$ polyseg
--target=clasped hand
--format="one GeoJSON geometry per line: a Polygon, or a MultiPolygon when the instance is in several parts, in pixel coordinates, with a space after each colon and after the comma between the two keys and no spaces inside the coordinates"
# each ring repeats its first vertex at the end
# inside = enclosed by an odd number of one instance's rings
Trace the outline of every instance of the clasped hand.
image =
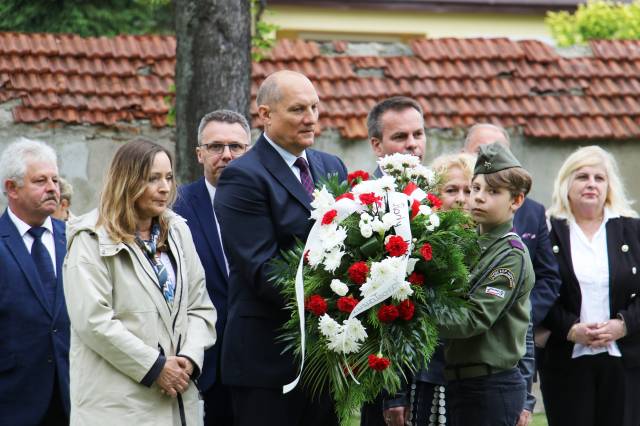
{"type": "Polygon", "coordinates": [[[602,348],[619,339],[626,335],[626,330],[624,322],[619,319],[613,319],[598,323],[577,323],[573,325],[568,335],[568,340],[594,348],[602,348]]]}
{"type": "Polygon", "coordinates": [[[161,372],[156,381],[162,392],[172,397],[176,397],[178,393],[182,393],[188,388],[189,384],[190,376],[193,371],[193,366],[190,360],[184,357],[174,356],[169,356],[166,360],[165,364],[161,372]]]}

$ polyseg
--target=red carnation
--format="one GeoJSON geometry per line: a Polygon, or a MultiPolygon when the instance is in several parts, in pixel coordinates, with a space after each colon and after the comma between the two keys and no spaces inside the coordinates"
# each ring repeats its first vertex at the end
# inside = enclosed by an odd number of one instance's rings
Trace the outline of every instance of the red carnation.
{"type": "Polygon", "coordinates": [[[413,302],[412,303],[408,298],[397,305],[399,313],[399,317],[403,320],[408,321],[412,319],[414,315],[415,306],[413,302]]]}
{"type": "Polygon", "coordinates": [[[355,263],[350,266],[347,272],[352,282],[359,285],[363,284],[366,280],[369,270],[369,268],[365,262],[361,261],[355,263]]]}
{"type": "Polygon", "coordinates": [[[424,284],[424,278],[425,278],[423,274],[416,272],[412,272],[407,279],[409,283],[415,285],[419,286],[423,286],[424,284]]]}
{"type": "Polygon", "coordinates": [[[419,212],[420,205],[421,205],[419,201],[415,200],[413,200],[411,207],[411,219],[415,218],[419,212]]]}
{"type": "Polygon", "coordinates": [[[389,359],[384,357],[373,354],[372,354],[368,356],[368,363],[370,368],[376,371],[382,371],[388,368],[390,364],[391,363],[389,359]]]}
{"type": "Polygon", "coordinates": [[[442,202],[438,197],[433,194],[430,193],[426,195],[428,199],[434,209],[438,209],[442,206],[442,202]]]}
{"type": "Polygon", "coordinates": [[[407,251],[408,245],[402,237],[393,235],[389,237],[386,244],[385,243],[385,248],[389,254],[393,257],[400,256],[404,255],[407,251]]]}
{"type": "Polygon", "coordinates": [[[347,296],[349,297],[341,297],[337,300],[336,304],[338,309],[342,312],[349,313],[351,313],[359,301],[353,297],[351,296],[347,296]]]}
{"type": "Polygon", "coordinates": [[[324,315],[327,311],[328,307],[326,300],[317,294],[316,294],[311,296],[306,300],[305,305],[305,310],[309,311],[318,316],[324,315]]]}
{"type": "Polygon", "coordinates": [[[426,261],[430,261],[432,258],[432,246],[428,243],[424,243],[422,247],[420,248],[420,252],[423,257],[426,261]]]}
{"type": "Polygon", "coordinates": [[[381,322],[385,322],[387,323],[392,322],[398,318],[399,314],[398,310],[395,306],[391,305],[382,305],[379,309],[377,314],[378,318],[381,322]]]}
{"type": "Polygon", "coordinates": [[[322,219],[322,225],[326,225],[331,224],[337,215],[337,211],[334,209],[327,211],[324,215],[322,219]]]}
{"type": "Polygon", "coordinates": [[[348,183],[352,186],[353,186],[361,182],[369,179],[369,174],[365,171],[361,170],[357,170],[357,171],[348,174],[348,183]]]}
{"type": "Polygon", "coordinates": [[[354,200],[354,196],[352,193],[348,192],[338,196],[335,200],[338,201],[344,198],[348,198],[349,199],[354,200]]]}
{"type": "Polygon", "coordinates": [[[382,198],[377,196],[373,193],[364,193],[366,194],[361,194],[360,193],[359,198],[362,204],[369,205],[380,202],[382,198]]]}

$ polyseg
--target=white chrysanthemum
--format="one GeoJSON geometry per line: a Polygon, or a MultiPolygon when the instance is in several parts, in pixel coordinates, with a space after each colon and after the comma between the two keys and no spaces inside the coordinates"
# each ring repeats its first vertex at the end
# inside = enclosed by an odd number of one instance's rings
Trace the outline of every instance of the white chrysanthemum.
{"type": "Polygon", "coordinates": [[[341,281],[337,279],[333,279],[330,284],[330,287],[333,292],[339,296],[345,296],[348,292],[348,286],[344,283],[341,281]]]}
{"type": "Polygon", "coordinates": [[[382,217],[382,222],[386,228],[385,231],[390,229],[398,224],[398,217],[394,214],[390,212],[386,212],[382,217]]]}
{"type": "Polygon", "coordinates": [[[313,195],[314,199],[311,203],[312,210],[311,214],[311,218],[317,220],[321,220],[325,213],[330,210],[334,208],[335,199],[327,189],[324,185],[320,190],[316,189],[314,190],[313,195]]]}
{"type": "Polygon", "coordinates": [[[314,268],[320,264],[323,261],[324,257],[324,253],[321,249],[315,250],[309,249],[307,255],[307,260],[310,267],[314,268]]]}
{"type": "Polygon", "coordinates": [[[328,348],[333,351],[339,353],[345,354],[354,353],[358,352],[360,348],[360,344],[354,339],[349,336],[341,329],[341,332],[328,339],[329,341],[328,348]]]}
{"type": "Polygon", "coordinates": [[[342,247],[343,243],[347,236],[347,233],[344,227],[327,225],[320,227],[320,231],[319,235],[321,242],[322,247],[325,252],[332,251],[337,247],[342,247]]]}
{"type": "Polygon", "coordinates": [[[396,183],[395,179],[391,176],[386,175],[381,177],[377,180],[378,187],[379,187],[381,191],[388,192],[395,191],[396,189],[396,183]]]}
{"type": "Polygon", "coordinates": [[[409,258],[407,262],[407,264],[406,275],[410,275],[414,270],[416,263],[420,260],[416,258],[409,258]]]}
{"type": "Polygon", "coordinates": [[[395,293],[392,296],[393,299],[400,302],[405,300],[414,293],[409,282],[405,281],[403,281],[396,289],[395,293]]]}
{"type": "Polygon", "coordinates": [[[354,318],[348,319],[343,322],[343,331],[347,336],[349,338],[359,342],[363,341],[367,338],[367,334],[365,329],[361,322],[355,317],[354,318]]]}
{"type": "Polygon", "coordinates": [[[325,314],[320,317],[319,322],[319,329],[322,334],[329,339],[333,337],[340,332],[342,328],[337,321],[331,318],[328,314],[325,314]]]}
{"type": "Polygon", "coordinates": [[[402,172],[406,169],[414,168],[420,164],[420,160],[418,157],[406,154],[394,153],[396,154],[388,155],[378,160],[378,163],[382,170],[388,173],[395,171],[402,172]]]}
{"type": "Polygon", "coordinates": [[[411,177],[413,178],[417,178],[421,177],[425,179],[427,184],[431,184],[433,182],[434,178],[434,174],[432,170],[420,164],[418,164],[418,165],[412,168],[411,171],[411,177]]]}
{"type": "Polygon", "coordinates": [[[419,214],[422,214],[428,216],[432,214],[432,210],[429,206],[425,205],[420,205],[419,210],[419,214]]]}
{"type": "Polygon", "coordinates": [[[440,223],[440,218],[437,213],[432,213],[429,217],[430,224],[434,226],[435,228],[439,227],[440,223]]]}
{"type": "Polygon", "coordinates": [[[382,286],[382,281],[369,277],[360,287],[360,293],[362,297],[367,297],[375,291],[382,286]]]}
{"type": "Polygon", "coordinates": [[[372,279],[380,282],[397,281],[403,280],[405,275],[406,270],[403,268],[403,261],[402,257],[388,257],[379,262],[372,262],[370,269],[370,275],[372,279]]]}
{"type": "Polygon", "coordinates": [[[375,232],[380,233],[386,232],[388,229],[386,225],[377,217],[375,217],[371,223],[372,230],[375,232]]]}
{"type": "Polygon", "coordinates": [[[345,253],[338,247],[327,253],[325,253],[325,257],[323,262],[324,266],[324,270],[329,272],[333,272],[340,266],[341,260],[345,253]]]}

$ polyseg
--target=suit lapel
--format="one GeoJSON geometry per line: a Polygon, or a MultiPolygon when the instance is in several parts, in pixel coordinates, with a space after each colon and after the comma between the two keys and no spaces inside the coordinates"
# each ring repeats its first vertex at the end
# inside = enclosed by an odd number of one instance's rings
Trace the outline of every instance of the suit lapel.
{"type": "Polygon", "coordinates": [[[65,223],[59,223],[52,219],[54,234],[54,238],[56,262],[56,286],[54,308],[54,319],[58,316],[61,308],[64,304],[63,281],[62,267],[64,258],[66,253],[66,244],[65,223]]]}
{"type": "Polygon", "coordinates": [[[328,175],[323,163],[316,151],[310,150],[306,150],[306,153],[315,186],[323,179],[327,179],[328,175]]]}
{"type": "Polygon", "coordinates": [[[625,240],[622,231],[622,227],[616,225],[621,223],[620,219],[610,219],[606,225],[606,231],[609,270],[609,274],[610,308],[612,313],[614,311],[611,306],[614,300],[614,294],[617,289],[614,284],[615,283],[616,273],[618,269],[619,257],[620,257],[618,251],[620,249],[619,245],[625,240]]]}
{"type": "Polygon", "coordinates": [[[263,165],[285,189],[307,209],[311,211],[310,197],[284,160],[272,146],[266,140],[262,134],[254,147],[261,159],[263,165]]]}
{"type": "Polygon", "coordinates": [[[214,214],[210,196],[203,177],[195,185],[192,198],[188,200],[191,204],[200,224],[200,228],[204,233],[207,241],[214,255],[215,260],[223,274],[222,275],[227,279],[227,271],[214,214]]]}
{"type": "Polygon", "coordinates": [[[17,229],[9,217],[8,213],[6,210],[0,219],[0,236],[5,242],[8,249],[12,254],[25,276],[37,299],[47,313],[52,317],[52,312],[44,294],[44,289],[40,280],[39,276],[32,259],[17,229]]]}
{"type": "Polygon", "coordinates": [[[575,285],[579,287],[579,283],[575,274],[571,255],[570,234],[569,226],[567,221],[551,218],[552,227],[552,231],[555,232],[558,237],[557,242],[559,247],[567,264],[566,266],[570,272],[571,278],[575,285]]]}

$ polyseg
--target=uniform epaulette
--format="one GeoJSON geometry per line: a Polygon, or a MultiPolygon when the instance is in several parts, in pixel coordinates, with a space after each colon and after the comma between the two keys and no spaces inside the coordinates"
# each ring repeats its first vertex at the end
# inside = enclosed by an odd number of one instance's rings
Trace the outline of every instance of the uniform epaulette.
{"type": "Polygon", "coordinates": [[[521,240],[517,239],[510,239],[509,242],[509,244],[513,247],[521,250],[524,251],[524,245],[521,240]]]}

